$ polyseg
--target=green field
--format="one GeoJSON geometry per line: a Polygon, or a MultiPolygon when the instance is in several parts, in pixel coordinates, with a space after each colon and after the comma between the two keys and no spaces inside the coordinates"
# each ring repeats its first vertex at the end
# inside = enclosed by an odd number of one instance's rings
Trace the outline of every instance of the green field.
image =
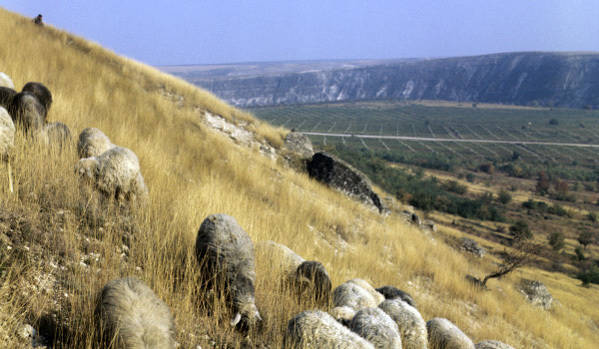
{"type": "MultiPolygon", "coordinates": [[[[362,135],[400,136],[463,140],[536,141],[566,143],[599,144],[599,111],[593,110],[487,107],[474,107],[470,104],[459,106],[435,106],[394,102],[347,103],[267,107],[250,110],[257,116],[273,124],[305,132],[320,132],[362,135]]],[[[505,164],[517,159],[522,165],[546,169],[565,179],[593,180],[598,163],[596,154],[598,149],[556,145],[482,143],[466,142],[442,142],[373,138],[310,136],[317,147],[330,147],[342,144],[352,149],[360,149],[385,154],[396,162],[417,164],[425,160],[473,169],[483,163],[505,164]]]]}

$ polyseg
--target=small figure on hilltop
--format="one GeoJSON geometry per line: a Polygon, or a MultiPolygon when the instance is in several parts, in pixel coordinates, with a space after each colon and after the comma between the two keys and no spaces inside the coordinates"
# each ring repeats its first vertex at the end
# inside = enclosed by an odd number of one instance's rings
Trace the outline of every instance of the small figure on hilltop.
{"type": "Polygon", "coordinates": [[[38,14],[37,17],[34,18],[33,22],[37,25],[43,25],[42,16],[41,14],[38,14]]]}

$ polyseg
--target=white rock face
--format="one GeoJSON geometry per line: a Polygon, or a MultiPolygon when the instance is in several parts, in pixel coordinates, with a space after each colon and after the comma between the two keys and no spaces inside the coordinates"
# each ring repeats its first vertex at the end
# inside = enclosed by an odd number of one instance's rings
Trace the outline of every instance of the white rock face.
{"type": "Polygon", "coordinates": [[[13,89],[14,89],[14,84],[10,77],[6,74],[2,72],[0,72],[0,87],[7,87],[13,89]]]}

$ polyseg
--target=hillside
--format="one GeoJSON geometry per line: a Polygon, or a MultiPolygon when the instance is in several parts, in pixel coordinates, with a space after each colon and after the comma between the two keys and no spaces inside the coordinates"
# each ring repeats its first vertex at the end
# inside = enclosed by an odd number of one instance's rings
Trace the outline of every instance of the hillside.
{"type": "Polygon", "coordinates": [[[100,46],[51,27],[36,27],[27,19],[0,9],[0,70],[11,76],[18,90],[28,81],[42,81],[52,92],[55,100],[47,118],[68,124],[75,139],[85,127],[98,127],[115,143],[129,148],[137,154],[150,195],[149,204],[128,212],[117,206],[99,212],[87,192],[81,189],[73,169],[78,157],[73,147],[52,151],[19,134],[12,164],[16,193],[10,193],[3,165],[0,170],[0,347],[27,348],[32,344],[18,336],[25,324],[30,324],[57,348],[97,348],[99,335],[94,314],[98,292],[110,279],[134,275],[145,281],[172,310],[177,328],[176,337],[182,348],[211,347],[280,347],[287,321],[298,312],[317,305],[296,303],[288,294],[275,292],[278,282],[272,262],[257,254],[256,302],[266,321],[264,328],[244,338],[228,327],[230,316],[217,301],[211,314],[199,305],[207,297],[198,283],[199,271],[193,249],[199,225],[211,213],[226,213],[236,218],[254,242],[273,240],[288,246],[305,258],[322,262],[328,270],[334,287],[349,279],[361,277],[376,286],[394,285],[412,294],[424,319],[446,316],[474,340],[497,339],[519,348],[593,348],[598,341],[597,287],[581,288],[578,281],[556,273],[525,269],[489,284],[490,290],[482,293],[464,280],[465,274],[481,275],[494,268],[495,258],[476,260],[452,249],[435,236],[426,235],[395,214],[383,216],[285,166],[280,156],[284,129],[275,129],[224,103],[209,93],[145,65],[118,56],[100,46]],[[529,304],[515,287],[521,277],[543,280],[560,304],[547,313],[529,304]],[[256,140],[247,147],[216,131],[206,122],[208,113],[219,116],[250,131],[256,140]],[[277,150],[276,159],[262,155],[268,146],[277,150]]]}
{"type": "Polygon", "coordinates": [[[303,72],[293,69],[282,63],[275,69],[271,67],[261,77],[240,68],[241,72],[231,73],[235,66],[201,67],[182,70],[164,69],[209,90],[230,103],[242,107],[288,104],[298,104],[340,101],[379,100],[395,99],[400,100],[443,100],[465,102],[479,102],[526,105],[556,106],[578,108],[599,106],[599,53],[516,52],[466,57],[396,61],[371,61],[361,65],[351,65],[351,61],[343,67],[328,66],[316,64],[310,69],[305,67],[303,72]]]}

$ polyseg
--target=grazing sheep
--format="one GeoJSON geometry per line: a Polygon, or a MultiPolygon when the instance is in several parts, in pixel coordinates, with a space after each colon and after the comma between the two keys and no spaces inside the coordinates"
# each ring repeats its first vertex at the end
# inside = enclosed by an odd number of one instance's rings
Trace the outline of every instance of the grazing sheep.
{"type": "Polygon", "coordinates": [[[485,341],[477,343],[475,346],[476,349],[514,349],[513,347],[509,345],[499,341],[491,340],[485,340],[485,341]]]}
{"type": "Polygon", "coordinates": [[[136,198],[143,195],[140,186],[140,166],[136,155],[129,149],[116,146],[96,157],[92,157],[81,159],[76,166],[76,170],[82,177],[87,179],[96,186],[99,190],[107,195],[112,196],[118,199],[127,199],[136,198]]]}
{"type": "Polygon", "coordinates": [[[8,110],[9,109],[13,99],[17,92],[11,88],[0,86],[0,106],[8,110]]]}
{"type": "Polygon", "coordinates": [[[56,146],[61,148],[65,146],[71,142],[72,138],[69,128],[64,123],[60,122],[54,122],[45,125],[41,132],[41,139],[44,144],[51,146],[56,146]]]}
{"type": "Polygon", "coordinates": [[[357,312],[350,324],[350,329],[373,344],[376,349],[402,349],[402,343],[398,327],[396,323],[385,312],[378,308],[366,308],[357,312]]]}
{"type": "Polygon", "coordinates": [[[13,191],[13,186],[11,169],[10,160],[14,146],[14,141],[15,127],[13,121],[8,113],[4,107],[0,107],[0,157],[3,161],[7,163],[7,167],[9,183],[9,187],[11,194],[13,191]]]}
{"type": "Polygon", "coordinates": [[[292,280],[298,267],[305,261],[304,259],[286,246],[270,240],[256,243],[256,249],[260,252],[259,255],[264,255],[274,268],[278,268],[285,276],[288,280],[292,280]]]}
{"type": "Polygon", "coordinates": [[[377,305],[381,303],[381,302],[385,300],[385,297],[377,291],[366,281],[364,279],[357,278],[347,281],[355,284],[361,287],[371,294],[371,295],[374,299],[376,301],[377,305]]]}
{"type": "Polygon", "coordinates": [[[8,113],[4,107],[0,107],[0,157],[5,160],[7,160],[14,146],[14,141],[15,127],[13,121],[8,113]]]}
{"type": "Polygon", "coordinates": [[[195,250],[197,259],[202,270],[201,275],[204,286],[208,289],[213,289],[218,293],[223,292],[235,316],[231,323],[232,327],[238,325],[240,329],[244,331],[259,324],[262,320],[255,303],[255,281],[254,250],[252,242],[249,236],[239,225],[233,217],[223,214],[216,214],[208,216],[202,223],[197,234],[195,250]]]}
{"type": "Polygon", "coordinates": [[[376,307],[380,302],[369,292],[357,283],[356,284],[355,279],[346,282],[336,287],[333,293],[333,303],[335,307],[346,306],[352,308],[355,312],[363,308],[376,307]]]}
{"type": "Polygon", "coordinates": [[[378,306],[382,310],[392,318],[398,326],[401,336],[404,349],[426,349],[428,340],[426,324],[421,315],[417,310],[406,302],[400,299],[394,299],[390,300],[386,300],[378,306]]]}
{"type": "Polygon", "coordinates": [[[456,326],[448,320],[444,318],[433,318],[426,323],[428,334],[429,349],[475,349],[473,342],[456,326]]]}
{"type": "Polygon", "coordinates": [[[36,96],[47,112],[49,111],[53,101],[51,92],[48,88],[41,83],[37,82],[29,82],[23,87],[22,92],[29,92],[36,96]]]}
{"type": "Polygon", "coordinates": [[[25,132],[35,131],[39,131],[44,124],[46,116],[46,110],[42,104],[39,101],[36,96],[28,92],[22,92],[16,94],[13,98],[8,111],[16,124],[23,128],[25,132]]]}
{"type": "Polygon", "coordinates": [[[12,89],[15,87],[13,82],[11,78],[6,74],[2,72],[0,72],[0,87],[6,87],[12,89]]]}
{"type": "Polygon", "coordinates": [[[353,308],[346,306],[337,306],[330,311],[330,314],[338,321],[345,326],[349,327],[349,325],[354,316],[355,316],[356,312],[353,308]]]}
{"type": "Polygon", "coordinates": [[[285,347],[296,348],[318,348],[341,349],[374,349],[374,347],[368,342],[342,325],[327,313],[322,311],[314,310],[302,312],[298,314],[289,321],[285,335],[285,347]]]}
{"type": "Polygon", "coordinates": [[[412,306],[415,307],[415,303],[413,299],[408,293],[401,290],[393,286],[382,286],[384,287],[377,288],[376,291],[382,294],[387,300],[399,298],[407,303],[412,306]]]}
{"type": "Polygon", "coordinates": [[[314,261],[303,261],[297,268],[294,275],[295,287],[298,291],[300,295],[306,295],[318,302],[324,302],[328,303],[331,294],[332,284],[329,276],[324,266],[320,262],[314,261]]]}
{"type": "Polygon", "coordinates": [[[272,241],[265,241],[257,244],[256,248],[261,251],[265,258],[284,274],[285,282],[292,286],[297,291],[300,296],[306,296],[312,298],[317,301],[328,301],[331,292],[332,286],[329,275],[324,267],[320,262],[314,261],[305,261],[303,258],[287,247],[272,241]]]}
{"type": "Polygon", "coordinates": [[[77,148],[78,154],[80,159],[98,156],[111,148],[115,146],[110,140],[103,132],[96,128],[85,128],[80,134],[78,139],[77,148]]]}
{"type": "Polygon", "coordinates": [[[174,338],[175,330],[174,322],[168,306],[154,294],[152,290],[137,278],[124,278],[111,281],[105,285],[101,292],[100,298],[97,308],[97,313],[101,320],[101,329],[107,341],[115,341],[117,348],[129,349],[172,348],[176,347],[174,338]]]}

